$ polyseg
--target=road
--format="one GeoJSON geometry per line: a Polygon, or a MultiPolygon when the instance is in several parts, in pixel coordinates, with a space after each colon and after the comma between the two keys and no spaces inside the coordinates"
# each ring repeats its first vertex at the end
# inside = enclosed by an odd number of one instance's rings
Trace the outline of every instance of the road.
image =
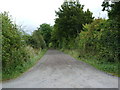
{"type": "Polygon", "coordinates": [[[29,70],[19,77],[13,80],[10,80],[2,83],[2,87],[5,88],[118,88],[118,77],[112,76],[96,69],[93,67],[81,61],[76,60],[70,56],[59,51],[55,50],[48,50],[47,52],[37,64],[29,70]]]}

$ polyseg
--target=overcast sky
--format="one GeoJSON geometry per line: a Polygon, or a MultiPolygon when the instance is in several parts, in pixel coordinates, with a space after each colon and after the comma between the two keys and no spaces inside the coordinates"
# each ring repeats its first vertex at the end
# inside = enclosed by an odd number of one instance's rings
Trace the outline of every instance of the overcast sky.
{"type": "MultiPolygon", "coordinates": [[[[64,0],[0,0],[0,12],[7,11],[9,11],[9,14],[12,15],[13,21],[17,23],[17,25],[22,25],[25,31],[29,33],[30,33],[37,28],[40,24],[44,23],[48,23],[49,24],[54,25],[55,13],[55,9],[57,12],[59,7],[60,7],[64,0]]],[[[104,0],[79,0],[82,5],[85,5],[84,9],[85,11],[88,7],[90,11],[93,12],[93,16],[97,18],[100,16],[100,17],[107,18],[107,13],[102,11],[102,9],[101,5],[103,1],[104,0]]]]}

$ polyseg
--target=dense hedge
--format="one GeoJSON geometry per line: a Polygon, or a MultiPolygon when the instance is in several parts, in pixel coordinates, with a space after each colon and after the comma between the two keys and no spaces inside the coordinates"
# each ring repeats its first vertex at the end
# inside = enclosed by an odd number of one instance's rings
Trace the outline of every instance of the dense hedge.
{"type": "Polygon", "coordinates": [[[8,13],[4,12],[5,13],[1,13],[0,16],[1,18],[2,16],[2,64],[3,76],[5,72],[6,73],[8,74],[11,73],[12,69],[14,72],[15,67],[16,69],[18,65],[23,65],[21,64],[28,61],[30,57],[27,52],[25,48],[25,44],[23,40],[22,39],[22,35],[17,26],[17,25],[12,22],[11,17],[9,17],[8,13]]]}
{"type": "Polygon", "coordinates": [[[80,53],[81,51],[83,52],[81,53],[80,54],[80,56],[87,56],[85,55],[93,56],[97,56],[97,58],[101,60],[105,60],[111,62],[117,62],[118,60],[118,54],[120,53],[119,51],[118,34],[118,30],[119,30],[116,26],[115,28],[115,23],[112,22],[108,20],[100,19],[96,19],[90,24],[88,24],[84,25],[84,29],[83,30],[76,39],[77,42],[78,40],[78,48],[76,48],[80,50],[80,53]]]}

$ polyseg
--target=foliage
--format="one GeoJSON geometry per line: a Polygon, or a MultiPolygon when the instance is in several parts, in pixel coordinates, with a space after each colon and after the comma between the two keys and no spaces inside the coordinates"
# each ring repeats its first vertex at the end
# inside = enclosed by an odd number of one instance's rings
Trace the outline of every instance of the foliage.
{"type": "Polygon", "coordinates": [[[51,41],[53,42],[50,44],[54,46],[52,47],[56,47],[64,49],[76,49],[80,51],[79,57],[84,56],[88,57],[89,56],[93,56],[97,57],[98,60],[104,60],[110,62],[116,62],[118,61],[119,51],[120,46],[118,41],[119,37],[118,34],[120,34],[119,31],[120,27],[120,21],[119,12],[120,2],[118,2],[110,4],[109,2],[103,3],[103,10],[109,11],[108,12],[109,19],[107,20],[101,18],[95,19],[93,21],[92,14],[89,10],[85,11],[83,11],[83,7],[85,7],[78,2],[73,2],[73,1],[71,2],[64,2],[59,9],[58,13],[57,11],[56,14],[57,18],[55,20],[55,24],[52,33],[51,41]]]}
{"type": "Polygon", "coordinates": [[[42,49],[44,50],[40,49],[42,50],[35,49],[29,46],[27,46],[26,49],[28,53],[29,53],[31,57],[28,62],[21,63],[23,64],[21,65],[17,65],[17,67],[13,69],[10,69],[10,70],[9,74],[5,72],[4,74],[3,72],[2,79],[3,80],[7,80],[15,78],[21,75],[21,74],[29,69],[35,65],[38,61],[38,59],[39,61],[41,57],[42,59],[42,56],[46,53],[46,49],[42,49]]]}
{"type": "Polygon", "coordinates": [[[102,31],[101,39],[100,40],[101,42],[100,43],[102,48],[101,49],[100,56],[102,54],[103,57],[106,57],[107,60],[111,62],[117,62],[118,60],[118,55],[120,52],[119,53],[120,44],[118,42],[119,37],[118,39],[118,33],[119,29],[117,28],[116,28],[115,24],[116,26],[115,22],[111,21],[113,22],[109,21],[108,24],[108,26],[106,26],[110,28],[106,28],[104,29],[106,30],[102,31]]]}
{"type": "MultiPolygon", "coordinates": [[[[116,59],[117,61],[119,51],[118,50],[119,45],[118,42],[118,30],[117,30],[114,28],[111,29],[110,27],[112,27],[113,23],[112,21],[112,23],[109,21],[102,19],[98,19],[94,20],[91,24],[88,24],[84,25],[84,31],[82,31],[78,37],[77,36],[76,40],[79,41],[78,46],[81,51],[81,48],[83,52],[84,50],[84,54],[91,55],[95,55],[99,56],[97,58],[101,60],[105,59],[106,60],[110,62],[116,62],[116,59]]],[[[81,53],[80,55],[82,55],[81,53]]]]}
{"type": "Polygon", "coordinates": [[[120,50],[119,52],[120,48],[119,36],[120,34],[120,9],[119,11],[120,5],[120,1],[118,2],[114,2],[110,3],[110,1],[106,2],[103,2],[102,7],[103,5],[103,11],[107,11],[108,13],[110,25],[109,26],[109,32],[107,32],[107,35],[109,35],[109,39],[110,41],[109,42],[113,43],[111,45],[113,46],[110,46],[114,48],[110,49],[112,48],[108,48],[114,52],[113,56],[114,54],[115,56],[114,57],[118,58],[119,61],[120,59],[119,55],[120,57],[120,50]]]}
{"type": "Polygon", "coordinates": [[[34,48],[42,48],[42,49],[46,47],[46,45],[42,35],[41,34],[39,30],[35,30],[32,35],[32,38],[31,43],[34,48]]]}
{"type": "Polygon", "coordinates": [[[43,37],[47,47],[48,47],[51,40],[52,25],[51,27],[49,24],[43,23],[45,24],[41,24],[39,28],[38,29],[38,30],[43,37]]]}
{"type": "Polygon", "coordinates": [[[92,14],[89,10],[85,11],[83,11],[84,6],[82,5],[78,2],[65,2],[61,5],[61,9],[60,7],[58,12],[56,12],[56,14],[57,18],[55,20],[54,31],[53,31],[55,35],[53,35],[54,37],[53,36],[54,40],[52,41],[56,41],[53,43],[59,44],[57,45],[61,48],[64,46],[62,45],[69,46],[67,43],[71,41],[69,40],[76,38],[76,37],[81,31],[83,27],[83,25],[88,23],[92,22],[93,19],[92,14]]]}
{"type": "Polygon", "coordinates": [[[26,33],[22,35],[22,39],[25,43],[27,45],[31,45],[32,47],[32,42],[33,38],[32,40],[32,35],[26,34],[26,33]]]}
{"type": "Polygon", "coordinates": [[[32,35],[24,34],[21,31],[16,24],[13,23],[11,17],[7,14],[9,13],[5,12],[0,14],[0,18],[2,18],[2,35],[0,37],[2,37],[2,80],[4,80],[14,78],[20,75],[27,70],[37,62],[41,56],[42,54],[42,57],[46,50],[40,50],[43,49],[45,46],[45,44],[42,36],[38,30],[34,31],[32,35]],[[32,48],[33,47],[35,48],[32,48]],[[36,48],[38,49],[35,49],[36,48]]]}
{"type": "MultiPolygon", "coordinates": [[[[103,5],[103,11],[108,11],[108,15],[110,19],[115,20],[115,21],[120,22],[120,9],[119,11],[120,5],[120,1],[118,2],[113,2],[109,1],[107,2],[103,2],[102,7],[103,5]],[[110,2],[111,2],[111,3],[110,4],[110,2]]],[[[120,23],[119,23],[119,24],[120,24],[120,23]]]]}
{"type": "Polygon", "coordinates": [[[64,50],[68,49],[70,53],[80,59],[82,58],[86,58],[85,62],[89,63],[96,67],[97,67],[102,70],[107,71],[111,73],[115,73],[118,72],[117,63],[119,64],[120,57],[120,44],[119,40],[120,28],[120,2],[115,2],[110,4],[110,0],[109,2],[103,2],[102,7],[103,5],[103,11],[107,11],[109,19],[107,20],[101,18],[95,19],[93,20],[92,14],[89,10],[85,11],[83,10],[84,8],[85,7],[78,2],[74,1],[70,1],[68,2],[64,2],[56,13],[57,18],[55,20],[55,24],[53,27],[48,24],[45,23],[40,25],[37,30],[36,30],[31,34],[33,35],[23,34],[15,23],[13,23],[11,18],[8,14],[7,12],[1,13],[0,14],[0,20],[2,17],[2,35],[0,36],[0,40],[2,40],[2,52],[3,78],[6,79],[17,76],[14,74],[18,73],[19,74],[26,70],[29,66],[34,64],[38,58],[40,54],[38,51],[47,47],[61,48],[64,50]],[[33,58],[37,58],[35,59],[33,61],[33,58]]]}
{"type": "Polygon", "coordinates": [[[15,69],[15,67],[16,69],[18,65],[22,65],[23,63],[28,61],[30,57],[25,48],[25,44],[23,40],[22,42],[21,31],[20,33],[19,29],[16,24],[12,24],[14,23],[12,22],[10,17],[9,17],[7,12],[3,12],[5,13],[1,13],[0,15],[2,18],[2,63],[3,69],[2,67],[3,75],[5,74],[3,73],[10,74],[10,71],[15,69]]]}
{"type": "MultiPolygon", "coordinates": [[[[87,24],[83,25],[83,30],[82,30],[74,41],[75,45],[74,45],[69,42],[70,46],[71,44],[70,48],[76,47],[75,48],[71,50],[67,50],[67,52],[76,58],[82,60],[87,63],[88,63],[101,70],[106,72],[111,73],[114,75],[116,75],[120,76],[119,67],[118,68],[120,57],[120,44],[119,40],[120,28],[120,14],[119,10],[120,6],[120,2],[111,3],[111,4],[108,2],[103,2],[102,7],[103,5],[103,10],[105,10],[109,13],[108,14],[109,19],[107,20],[99,18],[94,20],[92,23],[87,24]]],[[[62,46],[62,49],[66,51],[66,48],[65,50],[62,46]]]]}
{"type": "Polygon", "coordinates": [[[45,43],[44,39],[39,30],[35,30],[32,34],[33,35],[25,34],[22,36],[23,40],[24,42],[25,40],[26,45],[29,46],[29,45],[34,48],[37,49],[43,48],[42,49],[46,47],[46,43],[45,43]]]}

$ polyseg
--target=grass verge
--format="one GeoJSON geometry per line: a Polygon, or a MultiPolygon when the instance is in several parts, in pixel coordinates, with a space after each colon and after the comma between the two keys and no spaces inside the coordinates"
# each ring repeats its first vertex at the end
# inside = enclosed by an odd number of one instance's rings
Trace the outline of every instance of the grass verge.
{"type": "Polygon", "coordinates": [[[86,57],[88,56],[84,57],[79,57],[79,52],[78,52],[74,50],[61,50],[64,52],[67,54],[68,54],[75,58],[75,59],[80,60],[89,64],[100,70],[110,74],[116,76],[120,77],[120,71],[119,73],[120,66],[119,68],[120,64],[120,63],[115,62],[117,63],[107,62],[104,60],[97,60],[93,57],[86,57]]]}
{"type": "Polygon", "coordinates": [[[46,53],[47,49],[42,50],[38,51],[38,53],[32,56],[29,61],[28,61],[23,64],[16,67],[18,68],[14,69],[14,70],[13,72],[12,69],[10,74],[3,73],[5,74],[2,73],[2,81],[4,81],[16,78],[21,75],[35,65],[42,57],[45,53],[46,53]]]}

